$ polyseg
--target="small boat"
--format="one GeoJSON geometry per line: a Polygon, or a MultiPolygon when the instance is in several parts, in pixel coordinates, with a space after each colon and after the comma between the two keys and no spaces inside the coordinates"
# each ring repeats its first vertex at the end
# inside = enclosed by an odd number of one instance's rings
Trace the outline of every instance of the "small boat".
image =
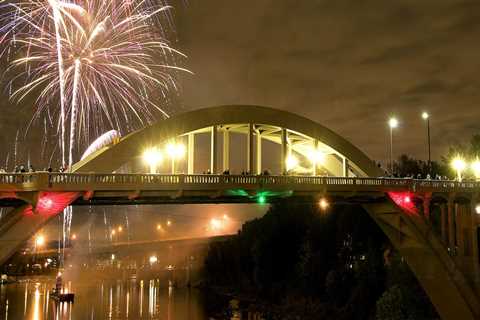
{"type": "Polygon", "coordinates": [[[74,294],[72,293],[63,293],[62,291],[63,281],[62,276],[62,272],[57,273],[55,288],[53,288],[49,295],[52,299],[53,300],[57,302],[62,302],[73,303],[74,301],[74,294]]]}
{"type": "Polygon", "coordinates": [[[64,302],[73,303],[74,301],[74,293],[59,293],[54,290],[52,291],[51,291],[49,295],[51,299],[52,299],[58,302],[64,302]]]}

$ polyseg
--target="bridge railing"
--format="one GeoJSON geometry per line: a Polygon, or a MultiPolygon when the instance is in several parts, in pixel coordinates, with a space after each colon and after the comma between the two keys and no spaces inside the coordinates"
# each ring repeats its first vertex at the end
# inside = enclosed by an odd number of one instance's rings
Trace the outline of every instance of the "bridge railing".
{"type": "Polygon", "coordinates": [[[279,176],[259,175],[219,175],[201,174],[189,175],[179,174],[175,175],[153,174],[79,173],[56,173],[38,172],[36,173],[28,173],[14,174],[8,173],[0,174],[0,190],[28,190],[33,189],[44,190],[67,187],[73,190],[78,187],[79,190],[100,188],[107,189],[111,187],[113,191],[117,188],[136,186],[140,187],[144,186],[153,189],[157,186],[167,187],[171,185],[176,185],[180,188],[194,185],[198,187],[212,185],[217,185],[227,188],[231,186],[246,186],[265,187],[297,185],[304,188],[310,186],[329,186],[333,187],[350,186],[354,189],[397,189],[414,191],[427,189],[443,191],[480,189],[480,183],[472,181],[456,182],[458,181],[404,179],[400,178],[366,178],[344,177],[298,176],[283,175],[279,176]]]}
{"type": "Polygon", "coordinates": [[[19,184],[30,183],[35,181],[36,175],[35,173],[4,173],[0,174],[0,184],[19,184]]]}

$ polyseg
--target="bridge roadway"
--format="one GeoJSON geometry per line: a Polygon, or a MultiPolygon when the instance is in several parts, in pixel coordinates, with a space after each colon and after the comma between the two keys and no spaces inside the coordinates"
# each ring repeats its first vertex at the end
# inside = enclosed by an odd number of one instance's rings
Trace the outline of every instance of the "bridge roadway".
{"type": "Polygon", "coordinates": [[[358,177],[351,177],[232,175],[191,175],[68,173],[37,172],[29,174],[0,174],[0,206],[15,206],[13,210],[0,219],[0,265],[21,248],[22,244],[40,228],[68,205],[145,204],[180,203],[230,203],[269,202],[288,197],[298,200],[314,201],[324,196],[332,202],[341,201],[360,204],[383,231],[408,264],[434,304],[442,319],[480,319],[480,272],[478,239],[480,222],[480,215],[475,212],[480,199],[480,183],[447,181],[358,177]],[[432,207],[438,215],[434,224],[432,207]]]}
{"type": "MultiPolygon", "coordinates": [[[[73,200],[72,205],[134,204],[189,203],[238,203],[258,201],[259,196],[268,201],[278,198],[292,196],[317,196],[322,195],[343,196],[368,200],[373,200],[379,197],[385,197],[386,193],[394,192],[409,193],[448,193],[477,192],[480,188],[480,182],[466,182],[388,178],[373,178],[304,176],[230,175],[190,175],[178,174],[174,175],[152,174],[101,174],[57,173],[37,172],[25,174],[0,174],[0,206],[13,206],[23,201],[35,205],[43,197],[48,199],[48,193],[75,193],[79,195],[73,200]]],[[[52,204],[50,200],[43,201],[45,208],[52,204]]]]}
{"type": "MultiPolygon", "coordinates": [[[[113,253],[118,257],[125,255],[136,254],[154,253],[163,249],[171,247],[178,249],[188,247],[205,247],[212,243],[227,241],[233,237],[233,235],[226,234],[228,235],[218,235],[207,237],[181,237],[168,239],[152,240],[121,241],[104,244],[97,244],[90,248],[81,243],[74,243],[72,247],[65,248],[65,254],[68,255],[73,251],[76,256],[83,255],[109,255],[113,253]]],[[[58,248],[49,248],[47,249],[38,250],[35,252],[29,252],[28,255],[43,256],[54,256],[58,254],[58,248]]]]}

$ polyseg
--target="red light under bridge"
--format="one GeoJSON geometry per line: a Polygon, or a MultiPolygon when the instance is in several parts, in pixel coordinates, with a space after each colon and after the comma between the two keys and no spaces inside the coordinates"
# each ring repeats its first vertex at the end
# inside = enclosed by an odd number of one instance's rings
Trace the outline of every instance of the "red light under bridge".
{"type": "Polygon", "coordinates": [[[408,213],[415,215],[419,214],[418,210],[415,205],[413,200],[414,198],[414,194],[410,192],[388,192],[388,195],[392,200],[395,204],[404,210],[408,213]]]}

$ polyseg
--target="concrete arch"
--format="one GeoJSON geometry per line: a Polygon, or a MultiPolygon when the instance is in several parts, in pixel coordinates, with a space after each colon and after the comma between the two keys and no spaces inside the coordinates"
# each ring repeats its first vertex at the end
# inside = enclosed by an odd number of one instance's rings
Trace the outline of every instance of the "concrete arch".
{"type": "Polygon", "coordinates": [[[72,169],[73,172],[112,172],[134,157],[139,155],[150,141],[167,141],[174,138],[209,127],[236,124],[260,124],[279,128],[283,128],[320,142],[329,147],[336,153],[347,159],[350,167],[360,176],[379,176],[383,173],[365,154],[345,139],[327,128],[309,119],[289,112],[266,107],[246,105],[226,105],[199,109],[177,115],[165,120],[160,121],[147,128],[134,132],[123,138],[117,143],[103,148],[92,154],[74,165],[72,169]]]}

